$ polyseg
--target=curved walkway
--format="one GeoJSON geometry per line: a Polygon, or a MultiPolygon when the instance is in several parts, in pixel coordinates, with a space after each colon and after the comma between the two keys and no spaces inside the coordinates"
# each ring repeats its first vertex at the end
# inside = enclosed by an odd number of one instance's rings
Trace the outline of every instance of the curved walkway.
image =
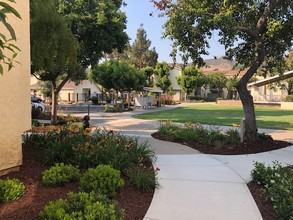
{"type": "MultiPolygon", "coordinates": [[[[253,167],[255,161],[263,162],[270,164],[276,160],[284,164],[293,164],[293,146],[287,148],[259,154],[230,156],[201,154],[200,152],[183,145],[153,139],[150,134],[157,130],[159,123],[155,121],[135,119],[129,117],[132,115],[149,110],[147,110],[130,113],[117,115],[103,113],[91,114],[91,124],[95,125],[103,126],[110,129],[119,131],[125,135],[138,136],[140,141],[148,141],[151,147],[157,155],[157,160],[154,166],[159,168],[158,177],[160,187],[156,190],[150,207],[144,219],[147,220],[188,220],[192,219],[203,220],[255,220],[262,219],[261,215],[246,184],[250,179],[250,173],[253,167]]],[[[293,142],[293,132],[270,130],[263,130],[279,139],[283,139],[293,142]]]]}

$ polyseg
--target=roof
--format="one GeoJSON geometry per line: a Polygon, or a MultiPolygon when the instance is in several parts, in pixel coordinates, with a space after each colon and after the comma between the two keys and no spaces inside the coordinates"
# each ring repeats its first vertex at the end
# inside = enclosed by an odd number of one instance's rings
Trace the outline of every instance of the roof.
{"type": "Polygon", "coordinates": [[[162,93],[164,91],[159,88],[145,87],[143,87],[143,90],[150,92],[158,93],[162,93]]]}
{"type": "Polygon", "coordinates": [[[293,70],[286,72],[281,75],[279,75],[271,77],[261,80],[251,83],[250,82],[247,86],[249,87],[254,86],[258,87],[262,86],[276,82],[287,79],[293,77],[293,70]]]}

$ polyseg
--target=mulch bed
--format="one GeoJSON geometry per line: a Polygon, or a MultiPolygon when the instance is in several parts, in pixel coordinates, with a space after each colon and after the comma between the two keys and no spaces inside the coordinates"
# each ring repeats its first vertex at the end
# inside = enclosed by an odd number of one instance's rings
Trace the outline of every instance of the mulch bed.
{"type": "MultiPolygon", "coordinates": [[[[196,142],[183,142],[178,141],[178,143],[188,146],[201,152],[207,154],[230,155],[241,155],[258,153],[270,151],[279,149],[287,147],[293,144],[285,141],[271,140],[259,140],[255,142],[248,142],[240,143],[236,145],[225,145],[220,148],[216,148],[213,146],[209,146],[196,142]]],[[[272,202],[266,199],[262,191],[260,186],[256,183],[252,181],[247,185],[262,215],[263,219],[268,220],[277,220],[278,218],[273,208],[272,202]]],[[[152,137],[161,140],[168,141],[167,139],[160,136],[158,132],[152,133],[152,137]]]]}
{"type": "MultiPolygon", "coordinates": [[[[185,145],[197,150],[203,153],[208,154],[229,155],[241,155],[258,153],[270,151],[275,150],[286,147],[292,145],[292,143],[289,143],[285,141],[273,140],[258,140],[254,142],[246,142],[240,143],[233,145],[225,145],[219,148],[215,148],[215,146],[211,146],[196,142],[192,142],[178,141],[177,143],[185,145]]],[[[161,137],[158,132],[152,133],[152,137],[161,140],[168,141],[168,139],[161,137]]]]}
{"type": "MultiPolygon", "coordinates": [[[[50,168],[50,166],[43,166],[38,160],[40,154],[37,149],[23,147],[23,164],[20,172],[13,172],[1,177],[1,179],[6,179],[6,177],[19,179],[25,184],[26,188],[25,194],[20,200],[5,204],[0,204],[0,219],[11,220],[36,220],[41,218],[37,215],[49,201],[56,200],[60,198],[66,198],[68,192],[78,192],[79,185],[78,182],[74,182],[62,187],[55,188],[43,187],[41,183],[41,173],[45,170],[50,168]]],[[[120,207],[125,209],[125,219],[134,220],[143,219],[151,203],[154,191],[144,193],[132,186],[125,180],[125,187],[113,198],[118,201],[120,207]]]]}

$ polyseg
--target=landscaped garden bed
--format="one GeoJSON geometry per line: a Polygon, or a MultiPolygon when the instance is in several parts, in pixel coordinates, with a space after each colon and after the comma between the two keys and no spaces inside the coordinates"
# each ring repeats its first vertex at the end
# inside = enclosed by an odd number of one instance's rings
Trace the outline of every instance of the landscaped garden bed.
{"type": "MultiPolygon", "coordinates": [[[[293,144],[283,141],[277,141],[272,139],[271,136],[263,133],[259,134],[259,140],[255,142],[240,142],[238,128],[233,128],[225,131],[222,131],[216,126],[205,127],[199,124],[187,123],[183,125],[171,123],[173,121],[162,121],[158,132],[152,134],[153,137],[162,140],[180,143],[186,145],[203,153],[209,154],[232,155],[250,154],[274,150],[286,147],[293,144]]],[[[252,173],[252,179],[254,180],[247,185],[257,204],[264,220],[293,219],[293,172],[292,167],[286,168],[281,167],[276,161],[273,168],[267,167],[263,164],[256,163],[255,168],[252,173]]]]}
{"type": "Polygon", "coordinates": [[[46,219],[51,215],[64,216],[61,211],[64,206],[68,212],[79,210],[82,213],[69,213],[69,216],[84,215],[84,213],[96,214],[105,208],[110,210],[105,213],[102,211],[105,215],[114,217],[117,219],[143,219],[152,199],[154,190],[157,185],[156,174],[152,166],[152,162],[155,158],[154,153],[148,149],[147,143],[139,144],[136,139],[128,137],[102,130],[98,130],[90,135],[90,128],[84,131],[75,125],[71,126],[66,126],[57,131],[51,131],[41,134],[34,131],[25,137],[25,143],[23,147],[23,164],[20,172],[13,172],[0,178],[3,180],[16,178],[25,184],[25,193],[19,200],[7,203],[0,203],[1,219],[46,219]],[[76,208],[74,201],[80,201],[80,207],[85,199],[87,206],[83,212],[76,208]],[[90,193],[98,188],[97,196],[90,193]],[[101,168],[97,171],[90,171],[98,168],[97,167],[101,168]],[[59,198],[64,200],[56,202],[59,198]],[[112,202],[118,206],[110,205],[112,202]],[[105,175],[101,180],[100,175],[105,175]],[[60,182],[60,178],[65,181],[60,182]],[[106,190],[101,190],[106,186],[106,190]],[[88,203],[94,203],[89,206],[88,203]],[[68,203],[69,200],[69,205],[63,205],[68,203]],[[71,173],[75,175],[67,175],[71,173]],[[113,187],[117,183],[117,187],[113,187]],[[70,192],[74,194],[67,194],[70,192]],[[46,209],[43,208],[47,205],[46,209]]]}

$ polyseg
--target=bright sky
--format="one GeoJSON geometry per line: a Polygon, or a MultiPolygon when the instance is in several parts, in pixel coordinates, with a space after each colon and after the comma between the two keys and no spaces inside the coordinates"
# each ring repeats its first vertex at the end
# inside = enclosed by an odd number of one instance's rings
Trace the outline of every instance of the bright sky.
{"type": "MultiPolygon", "coordinates": [[[[171,64],[172,60],[169,56],[172,49],[171,45],[171,41],[165,39],[161,39],[163,31],[162,25],[166,22],[166,18],[157,17],[158,13],[149,0],[125,0],[127,6],[121,9],[126,12],[127,20],[127,33],[131,39],[130,43],[131,45],[136,38],[137,29],[140,27],[140,24],[143,24],[144,28],[146,31],[148,40],[151,40],[151,48],[155,47],[157,52],[159,56],[158,61],[160,62],[165,61],[171,64]],[[148,15],[153,12],[153,16],[148,15]]],[[[220,45],[217,41],[217,37],[215,34],[210,41],[210,55],[203,58],[205,59],[212,58],[214,56],[224,56],[224,47],[220,45]]],[[[180,58],[177,58],[177,63],[181,62],[180,58]]]]}

